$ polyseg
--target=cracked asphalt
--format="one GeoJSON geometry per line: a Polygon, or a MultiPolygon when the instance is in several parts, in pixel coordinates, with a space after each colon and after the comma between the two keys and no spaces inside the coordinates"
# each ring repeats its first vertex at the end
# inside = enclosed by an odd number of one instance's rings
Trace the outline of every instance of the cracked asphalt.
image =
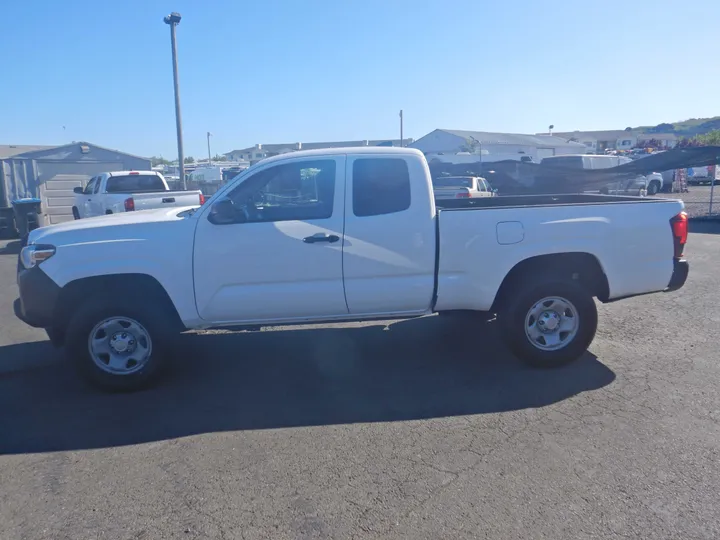
{"type": "Polygon", "coordinates": [[[103,395],[78,382],[40,332],[26,327],[12,316],[11,301],[16,297],[14,245],[0,244],[0,371],[0,461],[0,539],[18,539],[373,538],[432,539],[459,538],[519,538],[576,539],[597,538],[707,539],[720,537],[720,398],[717,390],[720,377],[720,224],[693,224],[687,252],[692,266],[688,285],[676,293],[650,295],[600,307],[600,331],[587,357],[561,370],[541,371],[526,368],[503,349],[489,320],[470,327],[453,318],[312,328],[276,329],[251,333],[212,332],[182,335],[184,355],[177,358],[173,375],[157,389],[130,395],[103,395]]]}

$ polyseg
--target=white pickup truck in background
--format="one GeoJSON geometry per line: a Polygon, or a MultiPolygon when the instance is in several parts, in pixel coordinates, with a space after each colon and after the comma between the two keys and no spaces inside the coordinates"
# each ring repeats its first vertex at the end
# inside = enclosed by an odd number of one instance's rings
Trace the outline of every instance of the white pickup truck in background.
{"type": "Polygon", "coordinates": [[[85,218],[131,211],[161,208],[186,207],[204,204],[204,195],[199,191],[171,191],[162,175],[155,171],[121,171],[102,173],[88,181],[87,185],[83,188],[75,187],[75,200],[72,211],[75,219],[85,218]]]}
{"type": "Polygon", "coordinates": [[[372,147],[293,152],[264,160],[227,184],[203,207],[126,213],[32,230],[19,256],[18,277],[20,296],[13,307],[17,316],[28,324],[46,329],[53,343],[65,346],[68,358],[94,383],[114,389],[138,389],[151,383],[173,356],[174,333],[190,329],[408,318],[439,312],[492,312],[498,315],[497,325],[512,352],[535,367],[559,366],[582,356],[594,338],[598,320],[594,297],[604,302],[652,292],[676,290],[684,285],[690,269],[682,254],[687,238],[687,219],[680,200],[582,194],[491,197],[435,201],[428,164],[419,150],[372,147]]]}
{"type": "Polygon", "coordinates": [[[439,176],[433,180],[434,195],[436,200],[486,197],[490,197],[496,195],[484,178],[473,176],[439,176]]]}

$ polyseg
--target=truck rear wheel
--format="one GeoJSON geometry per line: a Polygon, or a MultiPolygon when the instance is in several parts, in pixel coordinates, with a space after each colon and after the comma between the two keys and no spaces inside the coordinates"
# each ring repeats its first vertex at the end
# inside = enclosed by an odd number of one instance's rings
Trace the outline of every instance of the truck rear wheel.
{"type": "Polygon", "coordinates": [[[81,305],[69,321],[66,333],[65,346],[68,360],[74,363],[83,377],[93,384],[106,390],[119,391],[135,391],[149,386],[156,381],[166,361],[172,336],[172,330],[166,322],[168,317],[161,308],[125,300],[112,300],[98,296],[81,305]]]}
{"type": "Polygon", "coordinates": [[[585,352],[594,338],[598,321],[596,305],[591,294],[577,282],[569,280],[547,281],[521,284],[498,315],[504,339],[507,345],[518,358],[535,367],[549,368],[564,365],[581,357],[585,352]]]}

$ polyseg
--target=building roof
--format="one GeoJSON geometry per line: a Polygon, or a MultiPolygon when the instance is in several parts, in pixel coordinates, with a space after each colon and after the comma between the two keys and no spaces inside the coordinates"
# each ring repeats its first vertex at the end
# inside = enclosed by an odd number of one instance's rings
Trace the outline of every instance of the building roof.
{"type": "MultiPolygon", "coordinates": [[[[224,154],[227,155],[238,153],[245,153],[257,151],[276,153],[288,151],[296,151],[299,143],[302,150],[308,150],[334,148],[341,148],[371,146],[377,146],[390,143],[394,146],[400,146],[400,139],[383,139],[381,140],[367,140],[351,141],[296,143],[268,144],[261,144],[261,149],[255,146],[231,151],[224,154]]],[[[402,144],[408,144],[414,141],[410,138],[404,138],[402,144]]]]}
{"type": "Polygon", "coordinates": [[[104,147],[83,141],[73,141],[73,142],[61,145],[0,145],[0,159],[16,157],[21,158],[34,158],[36,153],[45,152],[49,150],[56,150],[60,151],[61,149],[76,146],[83,146],[95,148],[106,151],[113,152],[139,159],[148,160],[148,158],[131,154],[117,150],[104,147]]]}
{"type": "Polygon", "coordinates": [[[438,129],[437,131],[445,132],[466,139],[475,139],[481,144],[502,144],[551,148],[574,146],[576,144],[584,149],[584,145],[573,142],[569,142],[565,139],[560,137],[540,134],[536,135],[471,131],[447,129],[438,129]]]}
{"type": "Polygon", "coordinates": [[[627,130],[602,130],[598,131],[585,131],[563,132],[555,132],[553,136],[567,139],[571,138],[575,138],[579,140],[585,138],[590,138],[603,141],[615,140],[630,136],[631,137],[643,137],[670,140],[677,140],[677,135],[669,133],[647,133],[637,130],[625,131],[627,130]]]}
{"type": "Polygon", "coordinates": [[[0,145],[0,159],[8,158],[12,157],[29,152],[54,148],[56,146],[30,145],[0,145]]]}

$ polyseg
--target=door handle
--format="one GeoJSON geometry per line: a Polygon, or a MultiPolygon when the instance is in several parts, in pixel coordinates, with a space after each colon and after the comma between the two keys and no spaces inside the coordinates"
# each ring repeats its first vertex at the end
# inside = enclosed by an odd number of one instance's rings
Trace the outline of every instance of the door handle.
{"type": "Polygon", "coordinates": [[[169,198],[164,198],[162,199],[162,203],[173,203],[175,202],[175,198],[173,197],[167,197],[169,198]]]}
{"type": "Polygon", "coordinates": [[[313,235],[305,238],[304,237],[303,242],[311,244],[321,242],[335,243],[340,240],[339,236],[335,235],[329,235],[325,233],[317,233],[313,235]]]}

